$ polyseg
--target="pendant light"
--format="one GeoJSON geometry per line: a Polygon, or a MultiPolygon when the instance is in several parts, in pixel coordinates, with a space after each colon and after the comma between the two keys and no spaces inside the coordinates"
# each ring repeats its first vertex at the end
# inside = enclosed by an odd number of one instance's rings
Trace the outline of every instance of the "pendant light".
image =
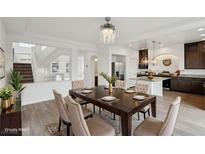
{"type": "Polygon", "coordinates": [[[105,19],[107,23],[104,24],[100,26],[100,31],[101,29],[100,36],[103,43],[108,44],[114,43],[115,39],[115,26],[113,24],[109,23],[111,19],[110,17],[106,17],[105,19]]]}

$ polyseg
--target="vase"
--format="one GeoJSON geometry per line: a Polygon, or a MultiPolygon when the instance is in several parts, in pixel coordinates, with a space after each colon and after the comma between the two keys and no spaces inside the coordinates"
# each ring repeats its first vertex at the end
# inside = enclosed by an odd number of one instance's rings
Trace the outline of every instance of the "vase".
{"type": "Polygon", "coordinates": [[[12,96],[9,100],[10,100],[10,105],[14,105],[15,104],[15,100],[12,96]]]}
{"type": "Polygon", "coordinates": [[[2,109],[6,109],[10,107],[11,106],[11,102],[10,99],[6,99],[8,100],[2,100],[1,107],[2,105],[2,109]]]}
{"type": "Polygon", "coordinates": [[[112,93],[113,91],[112,85],[113,84],[109,83],[109,93],[112,93]]]}

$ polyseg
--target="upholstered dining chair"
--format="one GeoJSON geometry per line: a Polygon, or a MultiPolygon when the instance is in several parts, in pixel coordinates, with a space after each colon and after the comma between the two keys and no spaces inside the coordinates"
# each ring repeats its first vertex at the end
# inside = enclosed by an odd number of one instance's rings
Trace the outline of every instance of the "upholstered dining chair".
{"type": "MultiPolygon", "coordinates": [[[[85,85],[84,80],[74,80],[76,81],[72,81],[72,89],[84,89],[85,87],[85,85]]],[[[75,101],[82,105],[85,105],[87,108],[87,104],[89,104],[89,102],[85,101],[80,98],[75,98],[75,101]]],[[[93,113],[95,113],[95,105],[93,105],[93,113]]],[[[99,113],[101,113],[101,109],[99,107],[99,113]]]]}
{"type": "MultiPolygon", "coordinates": [[[[73,81],[72,82],[72,89],[84,89],[85,87],[85,85],[84,80],[75,80],[73,81]]],[[[80,98],[75,98],[75,101],[81,104],[81,105],[85,105],[87,108],[87,104],[89,104],[89,102],[85,101],[80,98]]],[[[93,106],[93,111],[95,114],[95,106],[93,106]]]]}
{"type": "Polygon", "coordinates": [[[125,89],[125,81],[121,80],[116,80],[115,85],[116,88],[125,89]]]}
{"type": "MultiPolygon", "coordinates": [[[[58,131],[62,130],[61,129],[61,123],[65,124],[67,127],[67,135],[69,135],[71,123],[69,118],[68,115],[68,111],[66,105],[66,103],[63,96],[55,90],[53,90],[54,95],[55,99],[54,101],[57,109],[58,110],[59,118],[59,124],[58,131]]],[[[82,109],[83,115],[83,117],[86,118],[92,117],[92,112],[86,108],[84,108],[82,109]]]]}
{"type": "MultiPolygon", "coordinates": [[[[85,87],[84,81],[82,80],[74,80],[76,81],[72,81],[72,89],[84,89],[85,87]]],[[[82,105],[87,105],[89,102],[83,100],[79,98],[76,98],[75,100],[82,105]]]]}
{"type": "Polygon", "coordinates": [[[155,118],[151,117],[149,117],[146,119],[134,130],[133,135],[138,136],[169,136],[173,135],[173,132],[177,117],[181,101],[181,97],[177,97],[170,105],[168,112],[164,121],[161,121],[155,118]]]}
{"type": "MultiPolygon", "coordinates": [[[[135,91],[140,93],[149,94],[150,93],[149,90],[150,92],[149,85],[145,83],[144,83],[137,83],[135,87],[135,91]]],[[[147,112],[149,117],[150,115],[150,105],[145,106],[142,110],[141,108],[140,112],[143,113],[144,117],[144,120],[146,118],[146,114],[147,112]]],[[[138,120],[140,120],[140,116],[138,111],[138,120]]]]}
{"type": "Polygon", "coordinates": [[[72,132],[73,132],[75,136],[113,136],[115,135],[115,131],[113,127],[112,126],[108,124],[100,118],[96,117],[93,117],[86,120],[83,117],[82,109],[79,103],[77,103],[69,96],[68,95],[65,99],[68,110],[68,114],[71,122],[72,132]]]}

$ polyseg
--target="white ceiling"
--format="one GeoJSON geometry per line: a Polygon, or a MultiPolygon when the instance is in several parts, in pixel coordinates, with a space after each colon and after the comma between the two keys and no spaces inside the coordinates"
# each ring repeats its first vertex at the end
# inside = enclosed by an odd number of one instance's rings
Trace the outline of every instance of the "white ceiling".
{"type": "MultiPolygon", "coordinates": [[[[127,46],[132,43],[132,48],[136,49],[142,47],[144,44],[144,40],[146,39],[150,42],[154,40],[161,42],[165,45],[176,43],[184,43],[188,42],[197,41],[201,39],[197,30],[200,26],[205,28],[205,18],[159,18],[155,18],[123,17],[113,17],[110,22],[116,26],[116,39],[115,44],[127,46]]],[[[100,29],[100,25],[104,24],[105,22],[104,18],[100,17],[72,17],[74,18],[69,17],[65,18],[53,17],[52,18],[38,17],[33,18],[29,17],[21,18],[17,17],[17,18],[11,17],[13,18],[2,18],[7,33],[16,34],[31,34],[43,36],[60,38],[89,44],[96,45],[101,44],[99,36],[100,29]]]]}

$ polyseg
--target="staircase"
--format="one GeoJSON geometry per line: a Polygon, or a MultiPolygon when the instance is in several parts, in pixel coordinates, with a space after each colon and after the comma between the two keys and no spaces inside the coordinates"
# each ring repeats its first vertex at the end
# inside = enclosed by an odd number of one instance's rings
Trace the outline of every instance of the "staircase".
{"type": "Polygon", "coordinates": [[[31,64],[16,63],[14,63],[13,68],[14,71],[19,72],[21,72],[19,73],[23,76],[22,83],[33,83],[33,75],[32,71],[31,64]]]}

